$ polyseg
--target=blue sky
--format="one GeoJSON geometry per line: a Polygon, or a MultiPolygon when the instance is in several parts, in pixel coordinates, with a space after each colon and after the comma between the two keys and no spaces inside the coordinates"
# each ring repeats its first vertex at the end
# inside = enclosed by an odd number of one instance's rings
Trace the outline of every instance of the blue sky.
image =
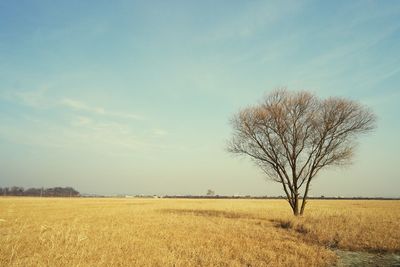
{"type": "Polygon", "coordinates": [[[291,90],[309,90],[322,97],[342,96],[359,101],[373,108],[379,118],[378,129],[372,134],[362,138],[352,166],[345,169],[333,169],[320,173],[311,189],[313,195],[374,196],[399,196],[400,180],[398,169],[400,96],[400,1],[103,1],[0,1],[0,186],[72,186],[82,192],[108,194],[203,194],[210,188],[221,194],[281,195],[280,185],[265,181],[262,173],[247,160],[233,157],[225,151],[226,141],[230,136],[229,118],[240,108],[257,102],[266,93],[282,85],[291,90]]]}

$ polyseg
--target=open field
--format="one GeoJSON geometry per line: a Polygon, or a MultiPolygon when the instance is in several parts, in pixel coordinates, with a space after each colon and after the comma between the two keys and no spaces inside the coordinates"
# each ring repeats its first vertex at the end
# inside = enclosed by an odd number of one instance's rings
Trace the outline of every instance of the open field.
{"type": "Polygon", "coordinates": [[[224,200],[146,199],[19,198],[8,197],[0,199],[0,266],[215,266],[329,266],[336,263],[336,255],[331,249],[337,249],[359,251],[400,252],[400,201],[313,200],[308,203],[305,216],[301,218],[294,218],[287,203],[282,200],[224,200]]]}

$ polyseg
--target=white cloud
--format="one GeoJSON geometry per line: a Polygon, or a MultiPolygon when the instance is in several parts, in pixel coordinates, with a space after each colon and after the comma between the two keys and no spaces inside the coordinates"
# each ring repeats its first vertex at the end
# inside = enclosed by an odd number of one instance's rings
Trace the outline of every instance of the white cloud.
{"type": "Polygon", "coordinates": [[[121,118],[139,120],[144,120],[144,117],[139,115],[126,112],[123,112],[107,110],[103,107],[93,106],[78,100],[69,98],[62,98],[61,100],[54,97],[50,97],[46,94],[49,90],[45,87],[36,90],[24,91],[5,91],[0,94],[0,98],[9,101],[24,105],[33,108],[38,109],[42,109],[55,108],[59,106],[66,107],[73,110],[78,111],[83,111],[94,114],[98,115],[102,115],[121,118]]]}
{"type": "Polygon", "coordinates": [[[234,39],[240,39],[252,37],[260,31],[271,26],[273,24],[281,20],[285,19],[292,14],[298,12],[303,8],[301,2],[291,1],[290,2],[284,1],[276,2],[261,2],[244,9],[239,16],[235,16],[230,20],[213,28],[213,31],[208,34],[204,39],[207,41],[214,41],[234,39]]]}
{"type": "Polygon", "coordinates": [[[168,135],[168,132],[166,130],[160,129],[154,129],[153,132],[154,135],[159,136],[164,136],[168,135]]]}
{"type": "Polygon", "coordinates": [[[24,91],[14,91],[10,90],[2,92],[0,96],[2,100],[3,99],[7,101],[16,102],[23,105],[38,109],[41,108],[46,108],[52,104],[46,99],[45,95],[48,89],[46,87],[42,87],[42,88],[36,90],[24,91]]]}
{"type": "Polygon", "coordinates": [[[114,122],[102,119],[96,120],[92,118],[81,116],[77,116],[68,119],[55,122],[45,119],[41,119],[28,117],[17,121],[7,117],[4,118],[0,117],[0,121],[5,121],[10,122],[0,125],[0,138],[10,142],[35,147],[56,149],[66,151],[78,151],[94,153],[105,153],[111,155],[130,155],[135,151],[139,151],[141,155],[146,154],[150,155],[155,150],[163,149],[163,145],[154,137],[136,131],[128,124],[114,122]]]}
{"type": "Polygon", "coordinates": [[[22,105],[36,109],[47,109],[46,114],[55,113],[50,117],[41,113],[14,115],[4,114],[0,119],[3,123],[0,127],[0,138],[11,142],[30,146],[68,150],[96,151],[100,153],[115,154],[131,154],[133,150],[150,155],[155,150],[164,149],[165,145],[158,137],[167,135],[167,131],[159,128],[152,128],[144,122],[139,125],[123,119],[139,121],[146,121],[143,117],[132,113],[109,110],[102,107],[96,106],[71,98],[59,98],[50,95],[47,89],[18,92],[10,91],[3,91],[0,96],[3,100],[12,102],[17,105],[22,105]]]}
{"type": "Polygon", "coordinates": [[[64,106],[74,110],[83,111],[99,115],[104,115],[122,118],[125,118],[138,120],[142,120],[145,119],[141,116],[135,114],[129,113],[111,111],[107,110],[102,107],[91,106],[87,104],[80,101],[68,98],[64,98],[60,103],[64,106]]]}
{"type": "Polygon", "coordinates": [[[74,126],[83,126],[88,125],[93,122],[92,121],[90,118],[81,116],[78,116],[78,117],[70,123],[74,126]]]}

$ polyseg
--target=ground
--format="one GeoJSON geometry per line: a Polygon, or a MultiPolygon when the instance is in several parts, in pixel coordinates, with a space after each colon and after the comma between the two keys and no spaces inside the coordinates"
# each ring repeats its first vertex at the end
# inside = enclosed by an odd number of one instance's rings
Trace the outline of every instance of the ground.
{"type": "Polygon", "coordinates": [[[363,251],[360,255],[371,255],[380,259],[392,254],[395,260],[400,250],[400,201],[387,201],[309,200],[304,217],[298,218],[292,216],[289,206],[285,200],[240,200],[146,199],[90,198],[28,198],[2,197],[0,201],[0,266],[335,266],[351,266],[351,253],[363,251]]]}

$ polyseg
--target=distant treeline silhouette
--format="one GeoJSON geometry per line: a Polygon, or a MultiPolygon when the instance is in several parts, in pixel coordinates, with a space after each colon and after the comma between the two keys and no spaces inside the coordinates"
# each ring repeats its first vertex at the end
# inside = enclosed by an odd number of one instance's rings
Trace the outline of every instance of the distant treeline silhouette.
{"type": "Polygon", "coordinates": [[[59,197],[76,197],[80,196],[80,193],[73,188],[71,187],[64,187],[42,188],[31,188],[25,189],[22,187],[15,186],[11,187],[7,187],[1,188],[0,186],[0,195],[5,196],[26,196],[59,197]]]}

